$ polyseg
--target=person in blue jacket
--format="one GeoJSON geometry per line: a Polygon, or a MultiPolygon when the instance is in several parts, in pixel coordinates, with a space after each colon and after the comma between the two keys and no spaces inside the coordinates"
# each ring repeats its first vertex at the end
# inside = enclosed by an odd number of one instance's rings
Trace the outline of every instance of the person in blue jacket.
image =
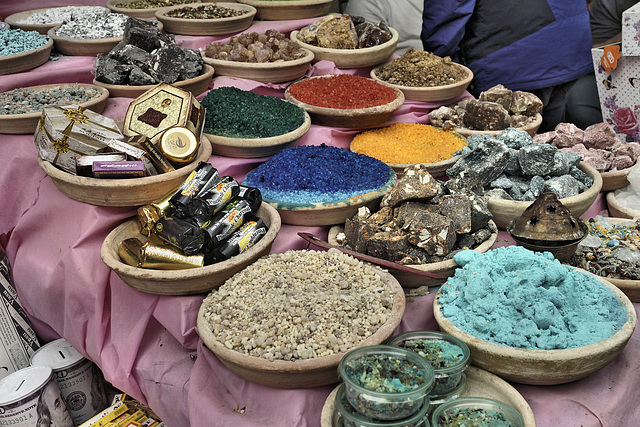
{"type": "Polygon", "coordinates": [[[544,102],[543,121],[539,132],[551,130],[564,119],[567,91],[575,80],[593,70],[590,50],[592,46],[587,0],[405,0],[401,1],[381,0],[349,0],[344,12],[359,15],[371,21],[384,20],[390,27],[402,28],[404,37],[420,38],[424,50],[440,56],[449,56],[456,62],[464,64],[474,72],[474,78],[468,92],[476,96],[499,83],[512,90],[522,90],[535,93],[544,102]],[[422,28],[414,28],[416,10],[422,13],[422,28]]]}
{"type": "Polygon", "coordinates": [[[592,44],[587,4],[585,0],[533,0],[509,1],[487,0],[444,0],[436,1],[424,0],[422,35],[424,49],[440,56],[451,56],[453,60],[462,63],[473,71],[474,78],[468,90],[475,96],[499,83],[512,90],[521,90],[535,93],[543,102],[543,122],[538,133],[553,130],[557,124],[564,121],[567,93],[574,81],[593,70],[591,55],[592,44]]]}

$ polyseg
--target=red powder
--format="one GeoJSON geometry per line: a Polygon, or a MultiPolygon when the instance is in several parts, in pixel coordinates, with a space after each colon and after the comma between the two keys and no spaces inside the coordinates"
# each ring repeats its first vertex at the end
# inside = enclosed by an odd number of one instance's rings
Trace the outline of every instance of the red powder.
{"type": "Polygon", "coordinates": [[[368,78],[347,74],[341,74],[325,77],[316,77],[303,80],[293,84],[288,89],[289,94],[299,101],[311,105],[339,109],[352,109],[372,107],[390,103],[397,97],[394,89],[368,78]]]}

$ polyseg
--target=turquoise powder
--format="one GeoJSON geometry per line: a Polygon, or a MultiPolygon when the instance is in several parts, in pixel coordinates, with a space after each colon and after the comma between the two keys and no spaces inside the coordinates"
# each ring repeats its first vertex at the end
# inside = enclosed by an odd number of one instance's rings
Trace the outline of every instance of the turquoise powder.
{"type": "Polygon", "coordinates": [[[583,272],[563,265],[548,252],[542,253],[533,252],[519,246],[509,246],[491,250],[483,254],[475,251],[467,250],[454,255],[454,260],[461,266],[443,288],[439,301],[442,306],[442,314],[456,326],[468,333],[486,341],[518,348],[547,350],[573,348],[591,344],[608,338],[621,329],[628,319],[626,310],[611,291],[597,279],[583,272]]]}

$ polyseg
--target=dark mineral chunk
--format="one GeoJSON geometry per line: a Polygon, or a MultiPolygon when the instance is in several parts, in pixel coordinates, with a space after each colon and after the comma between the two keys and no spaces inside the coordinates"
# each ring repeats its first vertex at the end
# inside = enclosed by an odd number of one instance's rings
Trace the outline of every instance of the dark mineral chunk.
{"type": "Polygon", "coordinates": [[[533,139],[526,131],[520,130],[511,127],[504,130],[498,134],[496,138],[502,141],[509,147],[517,150],[533,143],[533,139]]]}
{"type": "Polygon", "coordinates": [[[404,265],[421,264],[427,264],[433,262],[432,258],[424,249],[420,248],[413,247],[409,254],[400,260],[399,263],[404,265]]]}
{"type": "Polygon", "coordinates": [[[185,80],[197,77],[197,76],[201,75],[204,67],[204,61],[200,53],[192,49],[184,49],[183,52],[184,60],[182,69],[180,73],[180,81],[185,80]]]}
{"type": "Polygon", "coordinates": [[[425,211],[435,213],[439,211],[438,205],[433,204],[429,204],[417,202],[413,202],[409,201],[401,204],[400,206],[394,209],[395,216],[394,217],[394,221],[396,226],[401,228],[406,222],[415,216],[419,213],[425,211]]]}
{"type": "Polygon", "coordinates": [[[543,191],[545,183],[545,179],[540,176],[534,176],[531,180],[529,186],[529,190],[533,196],[535,200],[543,191]]]}
{"type": "Polygon", "coordinates": [[[473,233],[473,236],[476,242],[476,245],[480,245],[482,243],[486,241],[491,237],[492,231],[488,228],[483,228],[473,233]]]}
{"type": "Polygon", "coordinates": [[[510,116],[508,110],[498,103],[474,100],[471,100],[467,105],[463,119],[463,123],[468,129],[485,130],[501,130],[510,126],[510,116]]]}
{"type": "Polygon", "coordinates": [[[520,149],[518,153],[520,166],[524,174],[530,176],[539,175],[543,176],[549,174],[554,164],[554,157],[558,149],[550,145],[542,144],[531,144],[520,149]]]}
{"type": "Polygon", "coordinates": [[[458,175],[463,171],[471,171],[475,172],[480,180],[482,186],[486,185],[502,174],[509,160],[509,149],[503,142],[495,138],[487,138],[468,154],[461,158],[450,168],[446,172],[449,177],[454,177],[458,175]]]}
{"type": "Polygon", "coordinates": [[[135,86],[150,85],[158,83],[153,77],[143,71],[138,67],[134,67],[129,74],[129,84],[135,86]]]}
{"type": "Polygon", "coordinates": [[[377,46],[390,40],[392,36],[388,31],[385,31],[375,24],[368,22],[356,25],[355,29],[358,36],[358,48],[363,48],[377,46]]]}
{"type": "Polygon", "coordinates": [[[522,170],[518,158],[518,150],[511,148],[509,148],[508,160],[507,164],[504,169],[503,173],[510,175],[522,175],[522,170]]]}
{"type": "Polygon", "coordinates": [[[394,221],[394,212],[392,208],[388,207],[383,207],[376,212],[371,214],[366,220],[369,224],[371,224],[375,226],[382,227],[394,221]]]}
{"type": "Polygon", "coordinates": [[[182,50],[178,46],[174,44],[157,49],[151,53],[152,66],[151,67],[151,73],[158,81],[166,83],[173,83],[179,80],[182,69],[183,55],[182,50]]]}
{"type": "Polygon", "coordinates": [[[471,204],[469,198],[465,195],[444,195],[439,205],[439,213],[444,216],[453,220],[456,233],[461,234],[471,232],[471,204]]]}
{"type": "Polygon", "coordinates": [[[572,159],[566,155],[567,154],[561,151],[557,151],[554,156],[553,163],[549,175],[554,176],[559,176],[563,175],[568,174],[572,165],[571,163],[572,159]]]}
{"type": "Polygon", "coordinates": [[[513,200],[513,198],[505,189],[501,188],[493,188],[489,190],[487,190],[486,195],[489,197],[505,200],[513,200]]]}
{"type": "Polygon", "coordinates": [[[584,172],[576,166],[572,166],[570,170],[570,175],[581,183],[587,188],[592,186],[593,184],[593,178],[590,177],[584,172]]]}
{"type": "Polygon", "coordinates": [[[450,252],[454,246],[457,239],[455,231],[455,227],[451,219],[438,214],[424,212],[415,216],[405,224],[402,230],[409,234],[409,242],[416,246],[422,248],[430,255],[444,256],[450,252]]]}
{"type": "Polygon", "coordinates": [[[173,36],[163,32],[158,28],[156,22],[135,18],[129,18],[125,26],[122,43],[124,45],[128,44],[136,46],[150,53],[154,50],[162,47],[168,44],[175,44],[173,36]]]}
{"type": "Polygon", "coordinates": [[[151,60],[151,55],[143,49],[134,45],[126,44],[117,49],[115,48],[109,53],[109,57],[113,58],[119,61],[120,63],[134,65],[144,70],[147,69],[151,60]]]}
{"type": "Polygon", "coordinates": [[[431,176],[427,169],[424,165],[420,164],[405,168],[403,175],[400,179],[395,187],[382,198],[380,205],[382,207],[386,206],[395,207],[406,201],[416,201],[427,202],[439,193],[441,184],[431,176]]]}
{"type": "Polygon", "coordinates": [[[105,83],[115,85],[120,85],[125,83],[128,77],[129,70],[121,67],[118,61],[107,56],[98,56],[96,60],[95,71],[95,76],[96,80],[105,83]]]}
{"type": "Polygon", "coordinates": [[[532,117],[534,116],[542,110],[543,104],[541,100],[535,95],[529,92],[519,91],[513,91],[513,102],[510,111],[515,115],[522,115],[532,117]]]}
{"type": "Polygon", "coordinates": [[[480,101],[484,101],[497,103],[501,105],[508,111],[512,111],[512,105],[514,101],[513,92],[502,85],[497,85],[481,93],[478,98],[480,101]]]}
{"type": "Polygon", "coordinates": [[[383,231],[375,234],[370,238],[367,247],[367,252],[369,255],[384,259],[396,261],[401,259],[406,256],[410,248],[408,235],[395,231],[383,231]]]}
{"type": "Polygon", "coordinates": [[[458,239],[456,243],[456,247],[458,247],[462,249],[466,248],[467,249],[471,249],[475,247],[476,246],[476,242],[474,237],[470,234],[463,234],[458,237],[458,239]]]}

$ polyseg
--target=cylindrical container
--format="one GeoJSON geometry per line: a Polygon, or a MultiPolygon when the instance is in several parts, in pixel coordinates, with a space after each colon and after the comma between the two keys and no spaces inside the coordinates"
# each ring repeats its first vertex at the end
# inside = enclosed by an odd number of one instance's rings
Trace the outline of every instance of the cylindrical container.
{"type": "Polygon", "coordinates": [[[26,314],[19,302],[17,294],[11,280],[9,263],[5,254],[0,251],[0,379],[12,373],[29,366],[29,360],[31,356],[40,346],[35,333],[26,314]]]}
{"type": "Polygon", "coordinates": [[[13,373],[0,380],[0,425],[5,426],[33,427],[40,426],[73,427],[73,420],[61,396],[61,392],[54,379],[52,369],[45,366],[25,367],[13,373]]]}
{"type": "Polygon", "coordinates": [[[102,374],[94,363],[82,355],[65,339],[61,338],[45,345],[35,352],[31,359],[31,366],[47,366],[53,370],[54,378],[60,390],[75,424],[79,425],[103,410],[108,406],[102,374]]]}
{"type": "Polygon", "coordinates": [[[160,150],[173,166],[180,167],[192,162],[196,158],[199,146],[199,142],[194,133],[185,127],[180,127],[176,126],[168,129],[163,133],[159,145],[160,150]]]}

